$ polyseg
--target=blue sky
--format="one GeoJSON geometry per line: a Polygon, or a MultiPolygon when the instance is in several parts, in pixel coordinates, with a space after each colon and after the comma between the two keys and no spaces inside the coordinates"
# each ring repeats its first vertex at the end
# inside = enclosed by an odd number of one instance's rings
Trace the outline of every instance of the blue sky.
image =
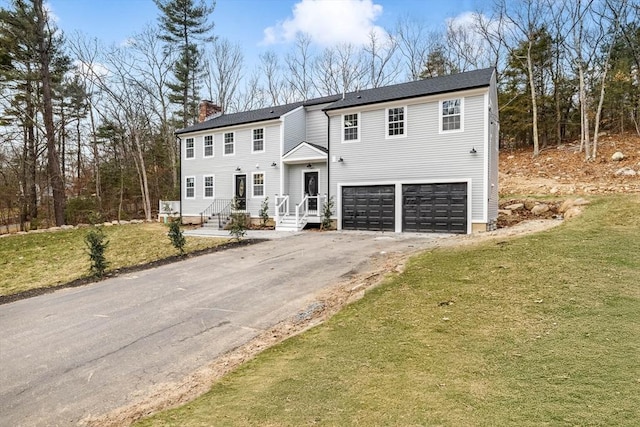
{"type": "MultiPolygon", "coordinates": [[[[425,22],[431,28],[443,28],[445,20],[477,9],[482,2],[478,0],[455,0],[451,1],[427,0],[218,0],[212,18],[215,23],[214,33],[240,45],[244,53],[246,64],[256,63],[258,55],[267,50],[283,52],[291,48],[293,34],[303,29],[314,33],[313,39],[318,47],[337,41],[346,42],[356,40],[367,27],[392,28],[401,16],[410,16],[425,22]]],[[[46,4],[53,14],[59,26],[69,38],[77,31],[98,39],[107,44],[119,44],[143,29],[146,24],[155,23],[159,12],[153,0],[47,0],[46,4]]],[[[10,0],[0,0],[0,5],[7,5],[10,0]]]]}

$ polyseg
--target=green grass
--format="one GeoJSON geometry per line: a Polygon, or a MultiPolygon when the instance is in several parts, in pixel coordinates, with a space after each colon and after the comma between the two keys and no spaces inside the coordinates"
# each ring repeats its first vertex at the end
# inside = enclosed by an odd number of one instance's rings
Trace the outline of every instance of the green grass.
{"type": "Polygon", "coordinates": [[[139,422],[140,426],[293,426],[316,425],[334,426],[421,425],[464,426],[637,426],[640,419],[640,197],[628,196],[597,199],[583,215],[547,232],[469,247],[433,250],[413,258],[404,273],[393,277],[322,325],[265,351],[214,385],[208,393],[184,406],[139,422]]]}
{"type": "MultiPolygon", "coordinates": [[[[66,283],[89,276],[90,261],[84,241],[88,228],[21,235],[14,235],[0,239],[0,295],[10,295],[36,288],[44,288],[66,283]]],[[[157,223],[146,223],[103,227],[109,244],[105,254],[109,265],[107,272],[124,267],[135,266],[178,254],[173,246],[167,236],[168,226],[157,223]]],[[[228,239],[208,239],[187,237],[186,253],[210,247],[214,247],[228,241],[228,239]]]]}

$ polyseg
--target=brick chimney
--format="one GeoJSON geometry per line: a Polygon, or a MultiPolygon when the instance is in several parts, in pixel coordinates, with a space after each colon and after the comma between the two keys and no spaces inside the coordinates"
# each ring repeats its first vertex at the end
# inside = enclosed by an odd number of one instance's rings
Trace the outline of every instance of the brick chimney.
{"type": "Polygon", "coordinates": [[[199,105],[199,111],[198,122],[203,122],[207,120],[222,114],[222,108],[213,102],[209,100],[202,100],[199,105]]]}

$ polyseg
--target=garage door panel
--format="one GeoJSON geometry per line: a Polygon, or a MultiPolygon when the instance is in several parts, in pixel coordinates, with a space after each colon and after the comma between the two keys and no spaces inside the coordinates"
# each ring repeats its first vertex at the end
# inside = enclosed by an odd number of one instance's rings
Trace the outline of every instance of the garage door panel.
{"type": "Polygon", "coordinates": [[[402,198],[403,204],[403,231],[414,232],[432,232],[467,233],[467,183],[447,183],[445,184],[411,184],[403,185],[403,194],[402,198]]]}
{"type": "Polygon", "coordinates": [[[342,192],[342,228],[348,230],[360,230],[395,231],[395,186],[354,186],[352,187],[343,187],[342,192]]]}

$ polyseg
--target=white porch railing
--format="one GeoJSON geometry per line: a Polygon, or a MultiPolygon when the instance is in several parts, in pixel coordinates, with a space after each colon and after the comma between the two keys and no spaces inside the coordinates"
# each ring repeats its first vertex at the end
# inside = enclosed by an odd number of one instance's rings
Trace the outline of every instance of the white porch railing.
{"type": "Polygon", "coordinates": [[[276,224],[281,223],[284,218],[289,215],[289,196],[287,195],[280,196],[276,195],[275,198],[276,205],[275,214],[275,220],[276,224]]]}

